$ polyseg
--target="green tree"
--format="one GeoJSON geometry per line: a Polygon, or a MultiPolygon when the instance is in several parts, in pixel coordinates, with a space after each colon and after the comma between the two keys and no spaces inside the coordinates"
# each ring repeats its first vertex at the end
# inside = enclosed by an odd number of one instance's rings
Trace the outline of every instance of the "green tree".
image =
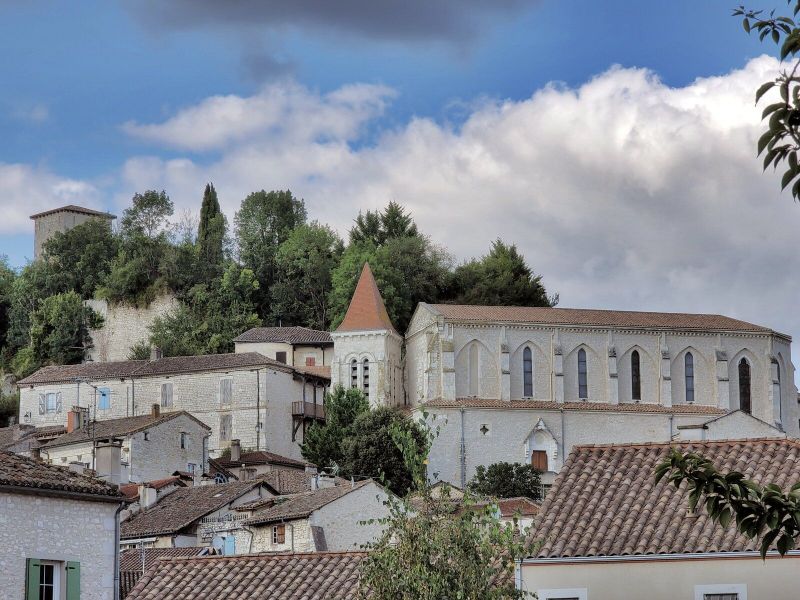
{"type": "Polygon", "coordinates": [[[31,344],[31,317],[43,299],[63,291],[57,286],[57,278],[53,272],[53,267],[45,261],[35,261],[24,268],[18,277],[14,279],[11,285],[8,315],[9,322],[6,337],[6,346],[9,351],[14,352],[31,344]]]}
{"type": "Polygon", "coordinates": [[[343,250],[342,241],[330,227],[313,222],[307,225],[298,225],[281,245],[276,256],[276,279],[271,292],[272,299],[271,308],[273,322],[301,325],[326,331],[330,325],[329,295],[332,289],[332,273],[338,264],[343,250]]]}
{"type": "Polygon", "coordinates": [[[19,413],[19,392],[12,394],[3,394],[0,391],[0,427],[4,427],[9,425],[9,419],[12,417],[16,417],[19,413]]]}
{"type": "Polygon", "coordinates": [[[760,540],[760,551],[763,559],[773,546],[782,555],[795,548],[800,535],[800,481],[785,492],[776,484],[760,485],[747,479],[739,472],[720,473],[711,461],[696,453],[684,453],[674,447],[667,458],[657,467],[655,477],[657,482],[665,478],[677,487],[684,481],[690,486],[689,507],[692,511],[702,502],[711,519],[727,528],[735,518],[737,530],[747,538],[760,540]]]}
{"type": "Polygon", "coordinates": [[[359,212],[354,226],[350,231],[350,244],[370,244],[377,247],[382,245],[391,239],[407,237],[413,237],[419,235],[417,227],[412,218],[400,204],[392,201],[380,212],[368,210],[364,213],[359,212]]]}
{"type": "Polygon", "coordinates": [[[548,296],[539,276],[534,274],[514,244],[507,245],[499,239],[493,242],[490,252],[478,260],[472,260],[456,268],[453,277],[453,282],[448,301],[457,304],[512,306],[555,306],[558,301],[558,295],[548,296]]]}
{"type": "Polygon", "coordinates": [[[147,190],[142,194],[136,193],[132,200],[132,206],[124,211],[120,224],[120,232],[124,237],[133,238],[140,236],[156,239],[165,233],[169,217],[174,213],[174,205],[164,190],[160,192],[153,190],[147,190]]]}
{"type": "Polygon", "coordinates": [[[4,349],[6,349],[8,344],[8,334],[10,327],[12,296],[12,292],[16,274],[10,267],[6,256],[0,254],[0,363],[5,354],[4,349]]]}
{"type": "Polygon", "coordinates": [[[337,472],[341,473],[345,460],[343,445],[345,439],[353,434],[353,424],[358,416],[369,411],[369,404],[362,391],[356,388],[345,388],[337,385],[326,397],[324,402],[326,419],[324,424],[315,424],[307,432],[301,448],[302,455],[305,459],[323,469],[338,467],[337,472]]]}
{"type": "Polygon", "coordinates": [[[217,276],[222,270],[224,242],[226,229],[225,217],[221,211],[216,191],[212,183],[208,183],[205,189],[201,208],[197,239],[200,264],[205,271],[207,277],[217,276]]]}
{"type": "Polygon", "coordinates": [[[306,221],[306,210],[303,200],[295,198],[289,190],[267,192],[262,190],[250,194],[244,200],[235,216],[235,232],[239,258],[243,265],[253,271],[260,285],[259,306],[261,314],[269,315],[269,296],[271,288],[275,281],[276,269],[276,258],[279,248],[288,238],[293,229],[306,221]]]}
{"type": "Polygon", "coordinates": [[[477,466],[475,474],[468,484],[468,489],[473,493],[481,497],[500,498],[525,497],[535,501],[541,501],[541,485],[540,474],[530,465],[518,463],[500,462],[492,464],[487,468],[482,465],[477,466]]]}

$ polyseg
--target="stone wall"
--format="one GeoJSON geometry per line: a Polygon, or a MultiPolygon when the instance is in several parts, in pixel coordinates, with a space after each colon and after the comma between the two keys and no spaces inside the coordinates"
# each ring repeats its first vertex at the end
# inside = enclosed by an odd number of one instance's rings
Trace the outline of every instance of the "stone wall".
{"type": "Polygon", "coordinates": [[[348,551],[359,550],[361,546],[378,538],[384,529],[380,523],[365,524],[364,521],[386,518],[390,512],[384,503],[388,500],[387,493],[375,483],[370,483],[324,506],[311,515],[310,525],[323,528],[328,551],[348,551]]]}
{"type": "Polygon", "coordinates": [[[100,218],[107,221],[110,228],[111,224],[110,219],[73,211],[60,211],[34,219],[34,259],[39,259],[42,254],[44,244],[48,240],[56,233],[60,232],[62,233],[76,226],[84,223],[92,219],[100,218]]]}
{"type": "Polygon", "coordinates": [[[315,552],[315,547],[308,519],[298,519],[291,521],[285,522],[285,538],[283,544],[273,544],[272,538],[273,530],[273,523],[261,526],[249,526],[253,532],[252,547],[252,552],[315,552]]]}
{"type": "Polygon", "coordinates": [[[405,404],[404,383],[402,360],[402,340],[400,336],[384,330],[373,331],[333,332],[335,346],[333,362],[331,368],[331,386],[341,385],[345,387],[351,387],[351,369],[353,359],[357,364],[357,374],[358,387],[363,387],[364,361],[369,362],[369,399],[372,406],[382,405],[399,406],[405,404]]]}
{"type": "Polygon", "coordinates": [[[0,492],[0,563],[0,596],[5,600],[25,600],[26,558],[33,558],[57,561],[80,561],[81,600],[112,600],[114,596],[114,539],[116,503],[90,502],[0,492]]]}
{"type": "Polygon", "coordinates": [[[327,346],[325,347],[310,345],[293,345],[286,343],[250,342],[236,342],[234,351],[238,353],[255,352],[272,359],[277,359],[276,352],[286,352],[287,363],[291,366],[306,366],[306,358],[313,358],[316,366],[328,366],[332,364],[334,351],[332,347],[327,346]]]}

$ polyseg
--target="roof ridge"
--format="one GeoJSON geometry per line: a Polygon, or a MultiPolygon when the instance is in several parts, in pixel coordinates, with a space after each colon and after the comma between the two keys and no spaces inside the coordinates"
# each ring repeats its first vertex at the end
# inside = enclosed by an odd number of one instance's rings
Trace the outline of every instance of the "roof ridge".
{"type": "Polygon", "coordinates": [[[254,558],[275,560],[280,559],[315,558],[321,558],[331,556],[367,556],[369,552],[363,551],[317,551],[313,552],[264,552],[228,555],[179,556],[173,557],[160,557],[156,560],[165,561],[188,561],[212,559],[215,560],[226,560],[237,561],[254,558]]]}
{"type": "Polygon", "coordinates": [[[800,447],[800,439],[763,436],[762,437],[744,438],[729,438],[709,440],[674,440],[666,442],[638,442],[616,443],[575,444],[572,448],[572,452],[579,450],[583,450],[613,448],[647,448],[695,445],[711,446],[714,445],[726,445],[762,443],[783,443],[794,446],[800,447]]]}

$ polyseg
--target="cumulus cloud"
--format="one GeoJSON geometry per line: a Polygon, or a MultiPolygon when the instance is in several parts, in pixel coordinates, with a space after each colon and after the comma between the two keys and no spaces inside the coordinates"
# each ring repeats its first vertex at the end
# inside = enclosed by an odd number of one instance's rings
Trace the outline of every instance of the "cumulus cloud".
{"type": "Polygon", "coordinates": [[[88,182],[58,176],[46,168],[23,164],[0,163],[0,195],[3,209],[0,221],[0,234],[16,234],[33,230],[29,215],[66,204],[78,204],[89,207],[99,207],[97,189],[88,182]]]}
{"type": "Polygon", "coordinates": [[[256,189],[289,188],[306,199],[311,217],[329,222],[345,233],[358,209],[377,208],[394,198],[409,208],[423,230],[463,258],[483,253],[496,236],[518,244],[551,291],[560,291],[563,306],[719,312],[769,325],[800,337],[800,314],[795,308],[800,289],[797,237],[800,207],[778,192],[776,176],[761,173],[754,149],[761,124],[753,102],[754,89],[777,70],[776,60],[763,56],[726,75],[699,79],[682,88],[669,88],[648,70],[613,68],[575,89],[553,84],[522,101],[485,101],[473,107],[459,128],[420,118],[374,136],[389,90],[349,85],[331,94],[318,95],[288,82],[267,88],[256,96],[215,98],[183,110],[163,123],[127,127],[132,134],[173,147],[201,147],[219,150],[212,159],[134,157],[124,167],[125,203],[134,189],[165,187],[179,206],[197,208],[205,181],[213,180],[230,218],[245,194],[256,189]],[[373,136],[360,137],[373,127],[373,136]]]}

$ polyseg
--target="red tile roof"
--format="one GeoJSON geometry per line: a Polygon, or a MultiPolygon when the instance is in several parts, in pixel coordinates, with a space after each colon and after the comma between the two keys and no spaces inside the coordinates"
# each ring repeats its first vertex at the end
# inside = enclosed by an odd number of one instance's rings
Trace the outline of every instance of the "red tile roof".
{"type": "Polygon", "coordinates": [[[729,331],[763,333],[777,333],[768,328],[721,315],[707,314],[672,313],[562,308],[507,306],[487,306],[432,304],[423,305],[450,320],[476,322],[507,323],[609,327],[655,330],[672,329],[691,331],[729,331]]]}
{"type": "Polygon", "coordinates": [[[266,342],[285,343],[295,345],[333,345],[333,341],[329,332],[317,330],[299,326],[292,326],[288,327],[260,327],[252,328],[243,333],[233,340],[235,342],[266,342]]]}
{"type": "Polygon", "coordinates": [[[496,500],[497,504],[502,516],[508,518],[516,516],[533,516],[539,514],[541,506],[529,498],[525,497],[516,497],[512,498],[505,498],[496,500]]]}
{"type": "Polygon", "coordinates": [[[454,400],[435,399],[422,404],[426,408],[467,408],[517,410],[550,410],[618,412],[654,413],[677,414],[697,414],[724,415],[726,411],[711,405],[691,404],[675,404],[670,407],[651,403],[625,403],[613,404],[587,401],[583,402],[569,402],[559,403],[554,401],[538,400],[508,400],[473,398],[462,398],[454,400]]]}
{"type": "Polygon", "coordinates": [[[365,263],[351,301],[344,319],[336,331],[388,330],[392,332],[396,332],[387,311],[376,282],[368,263],[365,263]]]}
{"type": "Polygon", "coordinates": [[[279,465],[291,467],[297,469],[304,469],[308,463],[277,454],[265,451],[251,451],[241,453],[239,460],[235,461],[231,460],[229,456],[216,459],[217,464],[223,468],[228,469],[245,465],[279,465]]]}
{"type": "Polygon", "coordinates": [[[357,483],[353,486],[343,485],[320,489],[299,494],[284,498],[275,499],[275,504],[258,511],[249,518],[246,523],[256,525],[305,518],[321,508],[350,493],[372,483],[371,479],[357,483]]]}
{"type": "Polygon", "coordinates": [[[319,365],[317,366],[295,366],[294,368],[298,373],[326,379],[331,379],[331,367],[327,365],[325,366],[319,365]]]}
{"type": "MultiPolygon", "coordinates": [[[[734,523],[725,528],[711,521],[701,506],[695,514],[688,514],[688,492],[686,483],[677,488],[665,480],[655,484],[655,467],[668,455],[670,444],[627,444],[616,445],[577,446],[573,449],[543,505],[533,536],[541,545],[535,557],[542,558],[594,557],[755,551],[759,544],[738,534],[734,523]]],[[[787,489],[800,480],[800,441],[785,439],[757,439],[675,443],[671,445],[685,451],[697,452],[710,459],[722,472],[737,471],[760,484],[773,483],[787,489]]]]}
{"type": "MultiPolygon", "coordinates": [[[[122,551],[120,557],[120,598],[125,599],[143,574],[142,567],[142,549],[131,549],[122,551]]],[[[164,558],[216,555],[216,549],[209,547],[184,547],[180,548],[144,548],[144,564],[146,569],[150,568],[157,559],[164,558]]]]}

